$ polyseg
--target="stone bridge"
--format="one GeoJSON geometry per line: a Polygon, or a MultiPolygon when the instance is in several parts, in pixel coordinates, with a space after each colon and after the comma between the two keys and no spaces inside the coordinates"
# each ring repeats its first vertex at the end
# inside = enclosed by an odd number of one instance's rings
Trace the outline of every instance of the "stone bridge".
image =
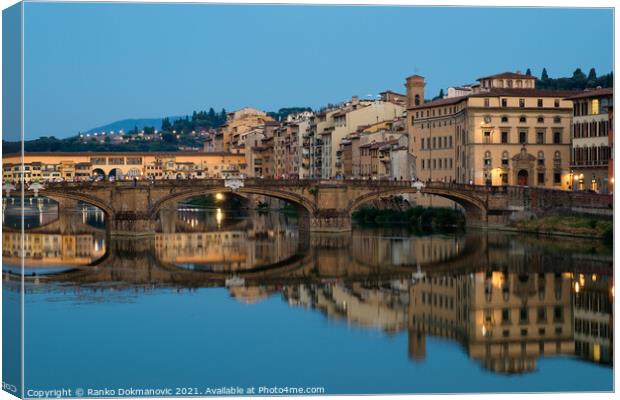
{"type": "MultiPolygon", "coordinates": [[[[287,201],[300,210],[300,227],[317,232],[340,232],[351,230],[351,215],[354,210],[370,201],[392,195],[412,193],[423,193],[450,199],[462,206],[468,224],[504,223],[512,213],[525,211],[542,212],[561,209],[612,212],[613,196],[525,187],[499,186],[482,186],[436,182],[427,183],[404,181],[341,180],[284,180],[250,179],[241,180],[205,179],[201,180],[163,180],[151,182],[141,181],[47,183],[37,190],[39,195],[62,201],[67,199],[81,201],[97,207],[104,211],[107,217],[110,234],[121,236],[152,235],[155,230],[155,222],[160,211],[173,208],[179,202],[196,196],[230,192],[242,195],[251,194],[268,196],[287,201]]],[[[29,187],[24,192],[27,196],[36,194],[29,187]]]]}

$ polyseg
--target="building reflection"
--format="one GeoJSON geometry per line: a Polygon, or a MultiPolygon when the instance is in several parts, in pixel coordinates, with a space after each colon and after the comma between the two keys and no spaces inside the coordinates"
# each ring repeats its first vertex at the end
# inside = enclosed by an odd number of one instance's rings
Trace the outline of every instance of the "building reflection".
{"type": "Polygon", "coordinates": [[[574,316],[575,352],[581,357],[601,364],[611,364],[613,360],[613,293],[614,287],[612,277],[596,274],[585,274],[581,273],[574,276],[574,316]]]}
{"type": "Polygon", "coordinates": [[[422,362],[435,356],[427,338],[438,337],[458,343],[470,358],[488,371],[504,374],[533,372],[540,357],[573,355],[587,361],[611,366],[613,362],[613,260],[611,254],[594,242],[544,239],[526,236],[475,233],[443,235],[415,236],[392,230],[357,230],[345,235],[305,235],[278,214],[248,218],[233,218],[224,211],[220,222],[211,223],[212,214],[195,212],[191,215],[171,214],[155,237],[138,241],[106,240],[105,231],[93,226],[84,213],[60,215],[59,220],[26,233],[22,254],[20,232],[3,231],[3,262],[17,263],[23,255],[27,265],[97,265],[101,267],[54,275],[49,281],[39,280],[27,289],[60,283],[63,290],[89,291],[128,290],[137,294],[166,286],[183,293],[201,288],[225,285],[224,277],[237,273],[248,278],[227,289],[230,296],[241,303],[252,305],[278,293],[290,306],[319,311],[329,319],[343,321],[353,328],[376,329],[391,335],[406,334],[408,338],[407,352],[412,362],[422,362]],[[274,274],[242,274],[277,264],[274,274]]]}
{"type": "Polygon", "coordinates": [[[25,267],[40,267],[60,265],[88,265],[101,258],[105,253],[106,243],[105,234],[94,234],[90,233],[78,234],[24,233],[22,246],[22,234],[15,232],[3,232],[2,236],[3,264],[19,266],[23,258],[25,267]]]}

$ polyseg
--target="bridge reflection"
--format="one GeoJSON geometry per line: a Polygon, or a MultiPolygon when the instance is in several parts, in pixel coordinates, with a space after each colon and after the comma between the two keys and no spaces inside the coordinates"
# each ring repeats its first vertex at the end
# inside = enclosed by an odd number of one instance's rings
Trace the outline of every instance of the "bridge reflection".
{"type": "MultiPolygon", "coordinates": [[[[434,357],[427,342],[428,337],[437,337],[457,342],[469,356],[487,370],[497,373],[525,373],[535,370],[540,357],[568,355],[611,366],[613,343],[613,261],[611,253],[598,242],[544,239],[537,237],[472,231],[465,234],[414,236],[398,230],[357,230],[344,234],[305,234],[289,226],[278,216],[268,216],[262,219],[232,218],[210,227],[201,222],[193,227],[205,231],[192,231],[192,226],[177,215],[175,223],[165,222],[155,237],[137,240],[111,240],[105,236],[105,230],[93,227],[78,217],[61,216],[59,224],[45,226],[27,234],[26,259],[33,265],[65,265],[67,270],[43,272],[30,268],[25,291],[70,290],[84,292],[128,291],[136,293],[172,287],[181,293],[208,287],[224,287],[227,278],[234,274],[243,278],[242,283],[226,288],[233,298],[246,304],[255,304],[270,296],[279,296],[291,306],[319,311],[328,318],[345,321],[351,327],[380,330],[391,335],[406,334],[408,338],[407,352],[413,363],[434,357]]],[[[15,232],[4,232],[3,265],[9,265],[18,258],[15,232]]],[[[4,283],[9,289],[21,280],[21,275],[4,268],[4,283]]]]}

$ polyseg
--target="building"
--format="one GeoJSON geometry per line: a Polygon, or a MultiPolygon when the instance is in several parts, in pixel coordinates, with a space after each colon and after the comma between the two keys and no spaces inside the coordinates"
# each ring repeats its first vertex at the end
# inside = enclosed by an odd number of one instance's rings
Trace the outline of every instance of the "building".
{"type": "Polygon", "coordinates": [[[384,121],[390,121],[403,115],[404,110],[403,106],[392,102],[379,100],[375,101],[361,100],[354,95],[350,101],[336,108],[328,110],[318,115],[319,119],[316,124],[316,134],[320,135],[321,157],[321,178],[328,178],[342,177],[342,165],[338,161],[338,155],[341,141],[348,135],[355,132],[361,127],[384,121]]]}
{"type": "Polygon", "coordinates": [[[242,153],[245,149],[244,145],[246,135],[255,130],[257,127],[262,126],[267,122],[273,122],[274,120],[264,112],[253,108],[247,107],[227,114],[227,121],[223,126],[216,130],[208,133],[204,143],[204,152],[229,152],[242,153]]]}
{"type": "Polygon", "coordinates": [[[465,96],[471,94],[473,90],[471,86],[462,86],[458,87],[449,87],[446,92],[447,94],[442,98],[451,98],[465,96]]]}
{"type": "Polygon", "coordinates": [[[189,152],[161,153],[113,152],[91,153],[26,153],[23,157],[19,154],[5,155],[3,159],[3,181],[19,181],[22,175],[26,182],[37,181],[57,181],[61,180],[70,181],[87,180],[93,177],[124,179],[149,179],[224,178],[234,176],[247,176],[246,163],[244,154],[189,152]]]}
{"type": "Polygon", "coordinates": [[[472,87],[472,94],[426,102],[420,102],[424,95],[424,78],[417,76],[407,78],[406,84],[409,97],[407,119],[411,151],[416,158],[416,174],[419,179],[487,185],[523,185],[562,189],[567,189],[571,186],[570,165],[570,131],[573,102],[565,98],[575,92],[541,90],[535,89],[535,78],[527,75],[508,72],[477,79],[481,84],[472,87]]]}
{"type": "Polygon", "coordinates": [[[613,128],[610,118],[611,112],[610,107],[613,103],[613,88],[608,88],[583,91],[566,98],[573,102],[573,114],[571,134],[572,139],[571,160],[571,165],[573,181],[573,190],[589,190],[604,193],[613,192],[612,182],[613,174],[613,162],[611,162],[613,150],[613,139],[610,132],[613,128]]]}

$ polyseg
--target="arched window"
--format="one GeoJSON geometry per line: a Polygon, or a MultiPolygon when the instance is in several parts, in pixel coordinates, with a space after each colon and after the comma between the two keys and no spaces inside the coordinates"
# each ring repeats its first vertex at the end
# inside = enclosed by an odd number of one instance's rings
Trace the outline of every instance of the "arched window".
{"type": "Polygon", "coordinates": [[[520,115],[519,122],[521,123],[525,123],[526,121],[526,116],[522,115],[521,117],[520,115]]]}
{"type": "Polygon", "coordinates": [[[486,151],[484,157],[484,163],[485,167],[491,167],[492,163],[491,153],[490,151],[486,151]]]}
{"type": "Polygon", "coordinates": [[[559,151],[556,151],[554,155],[554,167],[556,168],[560,168],[561,166],[561,155],[559,151]]]}
{"type": "Polygon", "coordinates": [[[508,167],[509,163],[509,158],[508,151],[504,151],[502,154],[502,166],[504,167],[508,167]]]}
{"type": "Polygon", "coordinates": [[[543,151],[539,151],[537,155],[537,161],[539,166],[544,166],[545,164],[544,153],[543,151]]]}
{"type": "Polygon", "coordinates": [[[417,93],[415,96],[415,104],[416,106],[420,105],[420,97],[417,93]]]}
{"type": "Polygon", "coordinates": [[[537,119],[537,122],[540,123],[544,123],[544,118],[543,116],[539,116],[537,119]]]}

